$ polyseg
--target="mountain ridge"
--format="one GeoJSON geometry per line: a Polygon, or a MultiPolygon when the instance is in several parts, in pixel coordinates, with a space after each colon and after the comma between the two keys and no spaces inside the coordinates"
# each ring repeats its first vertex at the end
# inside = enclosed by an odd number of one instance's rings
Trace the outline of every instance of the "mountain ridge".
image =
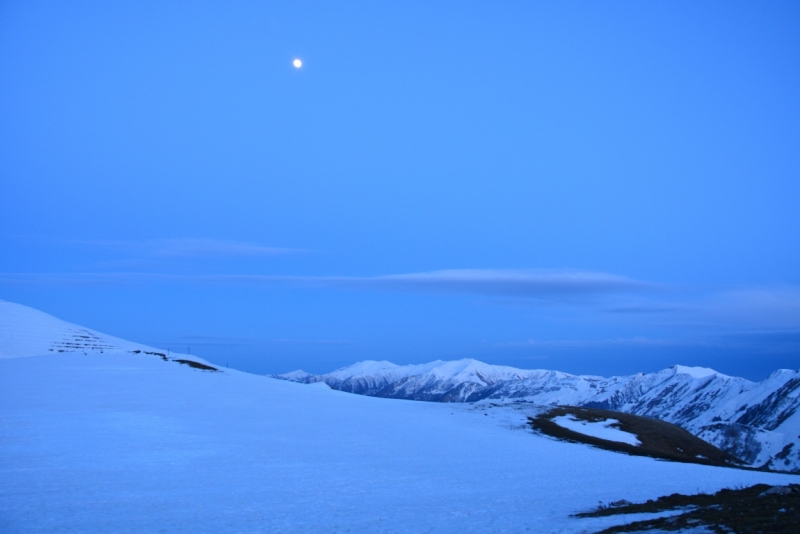
{"type": "Polygon", "coordinates": [[[470,359],[401,366],[385,361],[363,361],[327,374],[316,375],[299,371],[271,377],[303,383],[325,382],[331,388],[352,393],[378,397],[436,402],[458,402],[531,403],[541,405],[568,405],[624,412],[666,421],[677,425],[734,456],[751,466],[800,473],[800,370],[779,369],[760,382],[729,376],[708,368],[677,365],[655,372],[605,378],[591,375],[577,375],[551,370],[527,370],[487,364],[470,359]]]}

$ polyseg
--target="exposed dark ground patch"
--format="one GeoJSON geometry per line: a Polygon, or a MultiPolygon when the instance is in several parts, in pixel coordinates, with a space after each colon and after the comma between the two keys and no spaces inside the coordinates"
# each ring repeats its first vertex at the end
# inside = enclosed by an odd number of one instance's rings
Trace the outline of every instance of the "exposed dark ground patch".
{"type": "Polygon", "coordinates": [[[182,359],[174,359],[174,361],[178,363],[187,365],[193,368],[202,370],[211,371],[218,371],[218,369],[214,367],[200,363],[195,361],[182,359]]]}
{"type": "MultiPolygon", "coordinates": [[[[199,362],[183,359],[173,359],[172,361],[192,367],[192,368],[207,371],[220,371],[216,368],[199,362]]],[[[161,357],[165,361],[170,361],[166,354],[160,352],[148,351],[144,351],[136,349],[138,350],[129,351],[135,354],[140,354],[155,355],[161,357]]]]}
{"type": "Polygon", "coordinates": [[[635,522],[606,529],[597,534],[608,534],[654,530],[671,531],[703,526],[715,533],[759,534],[766,533],[784,534],[800,532],[800,484],[773,487],[763,484],[758,485],[740,489],[724,489],[712,495],[708,494],[689,495],[675,494],[643,503],[620,506],[603,507],[591,512],[576,514],[576,517],[596,517],[636,513],[651,513],[688,509],[682,515],[635,522]]]}
{"type": "Polygon", "coordinates": [[[168,361],[168,358],[166,354],[159,352],[148,351],[134,350],[133,353],[138,354],[143,353],[149,355],[155,355],[161,357],[163,361],[168,361]]]}
{"type": "Polygon", "coordinates": [[[534,430],[559,439],[588,444],[612,451],[667,460],[731,467],[741,467],[741,462],[727,453],[693,435],[682,428],[667,422],[625,413],[588,408],[561,406],[547,411],[536,417],[529,417],[528,423],[534,430]],[[571,415],[580,420],[594,422],[615,419],[619,421],[617,428],[637,436],[642,445],[636,446],[589,436],[566,429],[554,423],[551,419],[562,415],[571,415]]]}

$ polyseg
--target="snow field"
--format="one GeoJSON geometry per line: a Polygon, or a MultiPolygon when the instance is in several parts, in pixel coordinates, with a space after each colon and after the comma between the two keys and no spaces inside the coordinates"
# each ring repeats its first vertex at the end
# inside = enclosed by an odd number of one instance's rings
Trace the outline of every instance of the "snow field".
{"type": "Polygon", "coordinates": [[[67,354],[0,360],[0,531],[7,533],[48,532],[477,532],[590,532],[634,518],[573,519],[568,515],[617,499],[637,501],[675,492],[689,493],[757,483],[786,484],[799,477],[667,462],[623,455],[535,435],[524,429],[524,414],[508,411],[501,417],[486,417],[480,408],[464,405],[402,401],[360,396],[232,371],[204,372],[142,354],[67,354]],[[517,428],[507,422],[516,416],[517,428]]]}
{"type": "Polygon", "coordinates": [[[552,421],[563,428],[586,435],[606,440],[624,443],[635,446],[642,445],[635,434],[623,431],[612,426],[620,422],[615,419],[609,419],[595,422],[591,422],[579,420],[571,415],[566,415],[553,418],[552,421]]]}

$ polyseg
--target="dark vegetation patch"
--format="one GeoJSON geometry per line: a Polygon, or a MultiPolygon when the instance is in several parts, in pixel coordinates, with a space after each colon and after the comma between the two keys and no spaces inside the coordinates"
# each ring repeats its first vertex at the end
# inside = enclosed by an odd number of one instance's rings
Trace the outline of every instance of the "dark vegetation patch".
{"type": "MultiPolygon", "coordinates": [[[[182,359],[173,359],[172,361],[182,364],[187,365],[193,368],[206,371],[218,371],[218,369],[214,367],[198,362],[190,360],[182,359]]],[[[170,361],[166,354],[160,352],[148,351],[144,351],[136,349],[138,350],[129,351],[135,354],[140,354],[155,355],[161,357],[165,361],[170,361]]]]}
{"type": "Polygon", "coordinates": [[[168,361],[166,354],[159,352],[147,351],[135,350],[130,352],[137,354],[143,353],[149,355],[155,355],[161,357],[164,361],[168,361]]]}
{"type": "Polygon", "coordinates": [[[536,417],[528,417],[528,423],[534,430],[552,437],[568,441],[588,444],[612,451],[667,460],[731,467],[741,467],[741,462],[727,453],[697,437],[680,427],[663,421],[625,413],[589,408],[561,406],[552,409],[536,417]],[[620,423],[613,426],[626,432],[636,435],[641,444],[637,446],[590,436],[564,428],[552,421],[554,417],[572,415],[575,419],[592,422],[597,422],[615,418],[620,423]]]}
{"type": "Polygon", "coordinates": [[[784,534],[797,533],[800,529],[800,484],[773,487],[763,484],[741,489],[724,489],[714,494],[681,495],[675,494],[638,504],[623,502],[601,507],[594,511],[579,514],[575,517],[597,517],[636,513],[652,513],[681,510],[686,510],[683,514],[669,517],[635,522],[606,529],[597,534],[608,534],[654,530],[665,531],[677,531],[683,529],[704,527],[715,533],[757,534],[766,533],[784,534]]]}
{"type": "Polygon", "coordinates": [[[193,368],[208,371],[218,371],[218,369],[214,367],[200,363],[195,361],[182,359],[174,359],[174,361],[178,363],[187,365],[193,368]]]}

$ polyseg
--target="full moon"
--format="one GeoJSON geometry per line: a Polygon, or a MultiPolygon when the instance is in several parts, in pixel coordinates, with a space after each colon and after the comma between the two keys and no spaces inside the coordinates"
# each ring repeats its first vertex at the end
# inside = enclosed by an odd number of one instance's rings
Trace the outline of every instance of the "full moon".
{"type": "Polygon", "coordinates": [[[302,64],[302,61],[299,59],[294,59],[292,63],[293,63],[294,67],[299,68],[301,68],[302,64]]]}

